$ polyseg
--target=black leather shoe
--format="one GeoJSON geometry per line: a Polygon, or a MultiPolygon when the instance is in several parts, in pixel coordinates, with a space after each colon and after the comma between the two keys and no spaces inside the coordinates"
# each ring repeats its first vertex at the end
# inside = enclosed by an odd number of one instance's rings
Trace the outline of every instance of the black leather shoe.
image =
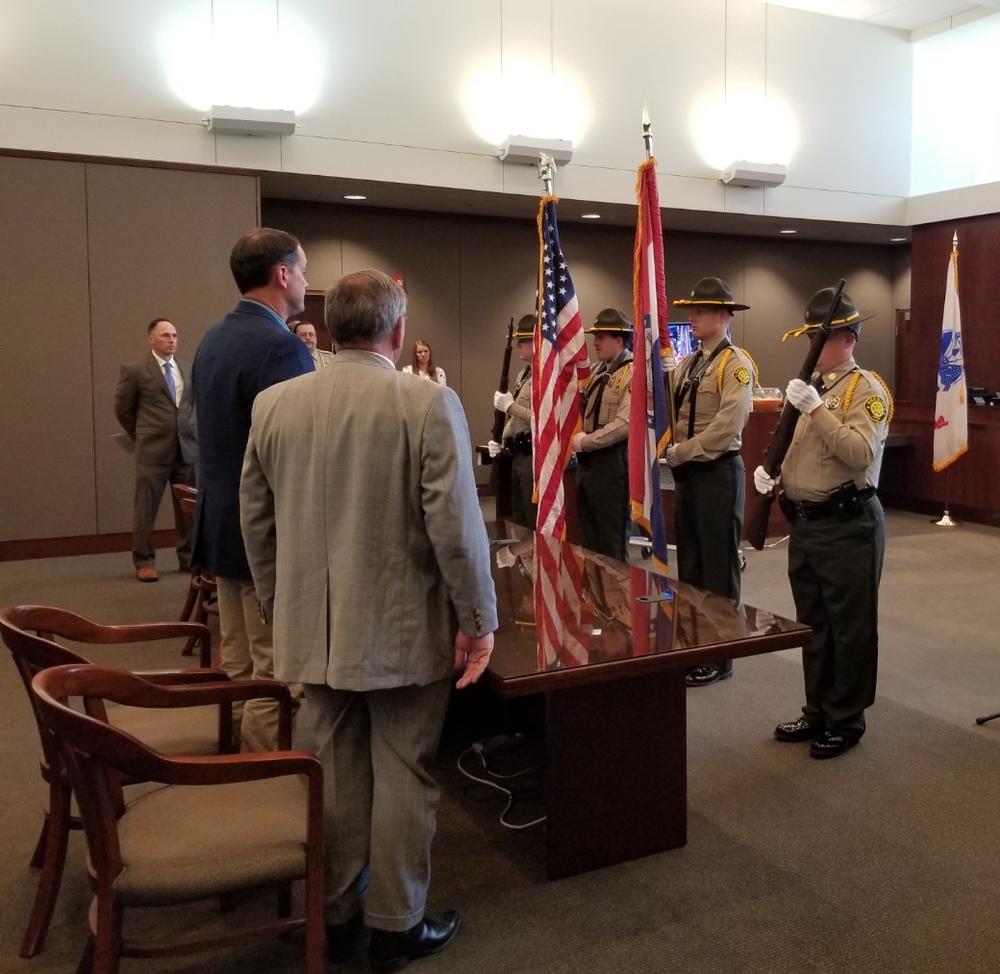
{"type": "Polygon", "coordinates": [[[803,715],[796,719],[778,724],[774,731],[774,735],[779,741],[788,742],[802,742],[823,736],[825,732],[823,724],[811,721],[803,715]]]}
{"type": "Polygon", "coordinates": [[[697,687],[710,685],[733,676],[733,665],[731,660],[721,664],[705,664],[693,667],[686,675],[685,682],[688,687],[697,687]]]}
{"type": "Polygon", "coordinates": [[[327,946],[331,961],[337,963],[351,960],[356,954],[360,935],[363,929],[363,914],[359,911],[351,920],[340,924],[327,924],[326,929],[327,946]]]}
{"type": "Polygon", "coordinates": [[[405,932],[396,932],[372,929],[369,958],[372,969],[378,972],[400,971],[409,961],[441,951],[451,942],[460,927],[461,919],[457,911],[447,911],[439,919],[427,918],[405,932]]]}
{"type": "Polygon", "coordinates": [[[858,738],[848,735],[827,730],[818,738],[812,741],[810,748],[810,756],[817,759],[824,759],[838,756],[858,744],[858,738]]]}

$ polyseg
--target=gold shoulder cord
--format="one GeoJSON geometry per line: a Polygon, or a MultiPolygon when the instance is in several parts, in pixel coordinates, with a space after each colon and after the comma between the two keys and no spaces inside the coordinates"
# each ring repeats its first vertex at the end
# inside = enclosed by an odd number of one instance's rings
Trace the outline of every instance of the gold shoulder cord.
{"type": "Polygon", "coordinates": [[[842,401],[841,410],[844,417],[846,417],[849,407],[851,403],[857,386],[861,378],[861,371],[856,371],[852,376],[850,380],[846,391],[842,401]]]}
{"type": "Polygon", "coordinates": [[[717,368],[716,381],[717,393],[721,395],[725,368],[733,354],[733,346],[730,346],[724,350],[720,363],[717,368]]]}
{"type": "Polygon", "coordinates": [[[880,374],[873,370],[867,370],[878,382],[884,391],[888,406],[887,422],[891,422],[894,414],[894,400],[888,384],[880,374]]]}
{"type": "Polygon", "coordinates": [[[739,350],[749,361],[753,372],[755,386],[759,386],[760,382],[758,366],[754,359],[747,349],[741,347],[739,350]]]}

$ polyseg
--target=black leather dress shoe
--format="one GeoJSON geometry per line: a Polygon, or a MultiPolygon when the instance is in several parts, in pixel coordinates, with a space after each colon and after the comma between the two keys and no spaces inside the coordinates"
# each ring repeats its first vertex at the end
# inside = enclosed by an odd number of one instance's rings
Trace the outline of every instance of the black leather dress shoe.
{"type": "Polygon", "coordinates": [[[427,918],[405,932],[396,932],[372,929],[369,958],[372,969],[378,972],[400,971],[409,961],[441,951],[451,942],[460,927],[461,919],[457,911],[447,911],[439,919],[427,918]]]}
{"type": "Polygon", "coordinates": [[[326,929],[327,944],[331,962],[337,963],[351,960],[356,955],[360,935],[364,927],[362,914],[360,910],[351,920],[340,924],[327,924],[326,929]]]}
{"type": "Polygon", "coordinates": [[[810,754],[812,758],[824,759],[838,756],[858,744],[858,737],[832,732],[828,730],[810,744],[810,754]]]}
{"type": "Polygon", "coordinates": [[[685,682],[688,687],[697,687],[710,685],[733,676],[733,665],[731,660],[721,664],[705,664],[693,667],[686,675],[685,682]]]}
{"type": "Polygon", "coordinates": [[[803,715],[796,719],[778,724],[774,731],[774,735],[779,741],[788,742],[802,742],[823,736],[825,732],[823,724],[811,721],[803,715]]]}

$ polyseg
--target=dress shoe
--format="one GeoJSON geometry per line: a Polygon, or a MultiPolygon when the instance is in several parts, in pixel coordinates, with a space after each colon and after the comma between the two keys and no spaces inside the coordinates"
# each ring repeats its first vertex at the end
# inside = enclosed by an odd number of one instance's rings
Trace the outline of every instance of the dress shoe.
{"type": "Polygon", "coordinates": [[[439,919],[425,918],[407,931],[397,932],[372,929],[369,957],[371,968],[377,972],[388,972],[401,970],[411,960],[430,955],[444,949],[452,940],[459,929],[461,918],[457,911],[447,911],[439,919]]]}
{"type": "Polygon", "coordinates": [[[710,685],[733,676],[733,665],[731,660],[720,664],[705,664],[693,667],[686,675],[685,682],[688,687],[697,687],[710,685]]]}
{"type": "Polygon", "coordinates": [[[359,937],[363,929],[363,914],[359,911],[354,917],[343,923],[326,925],[326,934],[328,950],[331,961],[335,963],[344,962],[353,959],[357,951],[359,937]]]}
{"type": "Polygon", "coordinates": [[[825,732],[823,724],[812,721],[803,715],[796,719],[778,724],[774,731],[774,735],[779,741],[788,742],[802,742],[821,737],[825,732]]]}
{"type": "Polygon", "coordinates": [[[136,569],[136,578],[141,582],[157,582],[159,578],[157,571],[153,566],[143,566],[136,569]]]}
{"type": "Polygon", "coordinates": [[[853,736],[827,730],[819,737],[811,742],[810,749],[810,756],[817,759],[824,759],[838,756],[858,744],[858,738],[853,736]]]}

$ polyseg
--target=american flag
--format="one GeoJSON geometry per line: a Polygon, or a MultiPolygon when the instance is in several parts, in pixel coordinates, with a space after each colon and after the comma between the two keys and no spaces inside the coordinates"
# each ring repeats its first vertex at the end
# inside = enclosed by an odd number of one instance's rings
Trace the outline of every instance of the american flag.
{"type": "Polygon", "coordinates": [[[637,186],[638,212],[633,264],[634,318],[638,331],[634,347],[628,446],[629,488],[632,520],[646,531],[651,538],[653,570],[667,571],[667,537],[660,493],[658,461],[670,440],[669,408],[663,378],[663,358],[671,355],[665,288],[663,242],[654,158],[650,158],[639,169],[637,186]]]}
{"type": "Polygon", "coordinates": [[[566,533],[564,510],[563,475],[570,453],[570,439],[580,428],[579,389],[588,369],[588,359],[577,297],[561,248],[556,211],[556,197],[547,194],[540,201],[538,223],[540,245],[538,307],[540,325],[534,336],[532,376],[532,420],[535,496],[538,506],[536,528],[538,532],[562,540],[566,533]]]}
{"type": "Polygon", "coordinates": [[[539,669],[548,670],[584,665],[589,661],[589,647],[593,626],[593,613],[583,596],[583,558],[580,551],[567,543],[539,534],[535,544],[534,600],[538,663],[539,669]]]}

